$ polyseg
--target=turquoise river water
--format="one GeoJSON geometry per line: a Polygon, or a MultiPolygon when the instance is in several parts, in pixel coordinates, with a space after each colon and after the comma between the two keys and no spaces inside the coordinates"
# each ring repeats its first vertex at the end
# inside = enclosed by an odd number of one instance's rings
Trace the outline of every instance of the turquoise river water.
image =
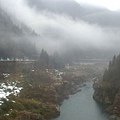
{"type": "Polygon", "coordinates": [[[60,108],[61,112],[61,115],[57,118],[53,120],[109,120],[109,116],[103,112],[102,111],[103,107],[95,101],[94,100],[92,96],[93,96],[94,91],[92,86],[92,82],[88,82],[87,81],[86,86],[82,87],[82,91],[77,93],[78,94],[72,95],[71,94],[69,99],[64,101],[60,108]]]}

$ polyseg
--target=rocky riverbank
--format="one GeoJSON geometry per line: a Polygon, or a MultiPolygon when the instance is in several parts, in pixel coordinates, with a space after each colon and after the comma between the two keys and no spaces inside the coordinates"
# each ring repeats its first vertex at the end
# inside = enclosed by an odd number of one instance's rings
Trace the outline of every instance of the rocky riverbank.
{"type": "Polygon", "coordinates": [[[0,103],[1,101],[0,110],[0,119],[3,120],[50,120],[60,115],[60,108],[59,108],[62,103],[64,99],[68,99],[70,94],[74,94],[80,91],[81,91],[81,86],[83,82],[86,82],[86,80],[90,80],[97,77],[100,70],[101,72],[101,66],[99,70],[99,67],[95,65],[73,65],[75,66],[70,66],[70,69],[66,69],[61,72],[57,70],[47,70],[49,69],[43,70],[31,70],[17,71],[16,73],[12,73],[6,76],[1,81],[1,85],[3,82],[6,86],[11,84],[9,83],[14,83],[13,87],[10,90],[9,87],[5,87],[9,89],[4,89],[5,94],[9,92],[11,93],[4,98],[1,98],[0,103]],[[16,88],[22,88],[19,92],[18,94],[12,94],[15,89],[16,92],[16,88]]]}
{"type": "Polygon", "coordinates": [[[49,120],[59,116],[60,114],[60,112],[59,105],[63,103],[61,102],[65,99],[68,99],[70,94],[74,94],[79,91],[80,91],[80,86],[85,80],[83,76],[78,76],[74,74],[68,74],[64,73],[61,77],[55,77],[55,75],[45,72],[39,71],[40,72],[36,71],[37,72],[31,72],[27,74],[25,73],[21,75],[21,73],[14,74],[8,75],[10,76],[4,79],[4,83],[6,86],[6,88],[8,88],[9,83],[14,82],[16,86],[13,87],[13,89],[7,89],[4,92],[8,93],[8,91],[11,91],[11,94],[7,95],[5,98],[1,98],[0,113],[0,119],[3,120],[49,120]],[[22,88],[18,95],[17,93],[16,95],[12,94],[14,89],[18,87],[19,89],[19,87],[22,88]]]}
{"type": "Polygon", "coordinates": [[[95,91],[93,97],[96,101],[101,103],[106,106],[105,111],[106,112],[110,115],[110,119],[113,120],[120,120],[120,92],[118,88],[117,90],[117,88],[110,85],[111,86],[106,86],[106,83],[100,82],[95,84],[94,83],[94,87],[95,91]]]}

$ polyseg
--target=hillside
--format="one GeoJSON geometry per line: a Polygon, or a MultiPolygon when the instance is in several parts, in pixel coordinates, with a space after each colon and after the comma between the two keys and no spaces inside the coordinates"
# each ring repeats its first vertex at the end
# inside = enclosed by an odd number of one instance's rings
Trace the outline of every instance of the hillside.
{"type": "Polygon", "coordinates": [[[119,19],[120,13],[119,11],[111,11],[105,8],[93,6],[92,5],[80,4],[78,3],[74,0],[67,0],[63,1],[59,0],[52,0],[48,1],[44,0],[26,0],[29,6],[37,8],[38,11],[49,11],[53,13],[55,13],[61,15],[66,15],[72,17],[74,19],[81,19],[88,22],[92,24],[97,24],[101,26],[112,27],[120,27],[120,23],[119,19]]]}
{"type": "Polygon", "coordinates": [[[28,36],[36,36],[36,34],[26,26],[24,25],[21,26],[21,27],[16,24],[12,20],[10,16],[4,11],[0,8],[0,58],[6,59],[7,58],[18,58],[16,57],[20,58],[29,57],[29,58],[33,56],[33,52],[34,54],[36,50],[34,42],[30,42],[32,41],[28,39],[28,36]]]}
{"type": "Polygon", "coordinates": [[[109,62],[109,66],[108,69],[106,69],[104,74],[103,77],[102,81],[99,81],[94,84],[95,91],[94,96],[93,96],[95,100],[103,104],[108,105],[106,109],[107,112],[111,114],[113,114],[119,116],[120,116],[120,55],[116,56],[118,57],[114,56],[112,61],[109,62]]]}
{"type": "Polygon", "coordinates": [[[28,58],[34,58],[35,51],[37,51],[39,55],[42,48],[47,50],[50,54],[54,54],[55,51],[59,52],[62,57],[66,59],[66,63],[70,61],[70,62],[81,58],[88,58],[108,59],[120,50],[118,45],[116,48],[116,44],[119,43],[119,28],[120,24],[119,19],[119,12],[112,12],[104,8],[97,7],[89,5],[78,4],[75,0],[67,0],[63,1],[59,0],[49,0],[51,1],[43,0],[25,0],[22,10],[27,12],[19,14],[19,10],[13,11],[9,8],[10,12],[6,12],[5,8],[1,6],[4,10],[0,9],[0,48],[0,58],[12,58],[16,57],[21,58],[27,57],[28,58]],[[33,16],[35,17],[29,21],[29,20],[25,19],[22,22],[21,18],[25,18],[25,15],[29,19],[33,16]],[[38,31],[37,35],[34,31],[38,31]],[[27,6],[28,11],[25,10],[27,6]],[[17,18],[15,14],[18,14],[17,18]],[[106,29],[103,27],[109,27],[106,29]],[[75,29],[72,32],[71,29],[75,29]],[[98,46],[98,40],[100,43],[98,46]],[[37,50],[34,49],[37,48],[37,50]],[[6,52],[9,51],[9,53],[6,52]]]}
{"type": "Polygon", "coordinates": [[[83,5],[83,4],[81,5],[74,0],[49,0],[50,1],[44,0],[26,0],[28,4],[32,7],[36,7],[38,11],[41,11],[46,10],[57,14],[66,15],[70,16],[74,18],[79,18],[86,15],[94,13],[98,13],[102,11],[105,11],[106,9],[93,6],[89,5],[83,5]]]}
{"type": "Polygon", "coordinates": [[[93,13],[82,17],[83,20],[87,21],[92,24],[98,24],[103,27],[112,27],[115,28],[113,27],[119,28],[120,26],[120,21],[119,20],[120,16],[120,12],[115,11],[117,12],[111,11],[105,10],[107,11],[102,11],[98,13],[93,13]]]}

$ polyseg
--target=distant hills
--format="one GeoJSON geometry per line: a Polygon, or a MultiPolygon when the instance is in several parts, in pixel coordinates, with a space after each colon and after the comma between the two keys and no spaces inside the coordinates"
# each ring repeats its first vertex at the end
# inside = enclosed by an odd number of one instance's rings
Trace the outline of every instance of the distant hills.
{"type": "Polygon", "coordinates": [[[50,1],[44,0],[26,0],[29,6],[34,7],[36,7],[38,11],[42,11],[45,10],[58,14],[67,15],[73,17],[75,19],[81,19],[93,24],[98,24],[102,26],[116,27],[120,27],[120,12],[118,11],[114,12],[116,11],[111,11],[105,8],[99,7],[94,6],[90,5],[81,4],[81,5],[74,0],[67,0],[63,1],[59,0],[48,0],[50,1]]]}
{"type": "Polygon", "coordinates": [[[4,11],[0,8],[0,58],[6,59],[7,58],[16,58],[16,57],[20,58],[24,58],[25,56],[28,57],[32,57],[36,50],[34,49],[36,49],[34,45],[34,42],[30,42],[32,41],[28,39],[28,36],[36,36],[36,33],[27,27],[28,26],[22,25],[20,28],[19,24],[16,24],[16,23],[12,21],[11,17],[4,11]]]}
{"type": "MultiPolygon", "coordinates": [[[[102,47],[101,49],[96,47],[94,49],[94,45],[89,48],[89,42],[86,48],[81,44],[81,42],[77,44],[78,41],[89,39],[89,38],[89,34],[84,36],[88,36],[87,38],[78,38],[74,35],[73,37],[72,35],[72,31],[71,33],[67,33],[62,27],[57,28],[57,26],[53,26],[53,27],[49,26],[49,22],[45,27],[43,26],[42,25],[44,32],[43,30],[43,35],[36,33],[32,27],[31,29],[29,25],[28,27],[24,22],[22,24],[19,20],[12,16],[1,8],[0,9],[0,57],[5,58],[10,57],[12,58],[16,56],[22,58],[26,56],[30,58],[36,54],[35,51],[38,51],[39,55],[40,54],[40,50],[44,49],[48,51],[48,53],[52,53],[57,50],[61,54],[65,57],[66,56],[71,59],[75,58],[76,59],[81,57],[88,58],[97,58],[109,56],[108,58],[110,58],[117,51],[119,47],[117,47],[117,50],[113,50],[113,48],[109,49],[105,48],[105,51],[102,47]],[[78,39],[74,46],[74,39],[78,39]]],[[[109,28],[114,30],[114,32],[119,31],[120,23],[120,12],[118,11],[114,12],[109,10],[105,8],[97,7],[78,3],[74,0],[25,0],[28,6],[37,10],[38,14],[42,12],[47,11],[56,15],[64,17],[64,16],[68,16],[68,17],[65,22],[70,18],[73,23],[74,21],[74,23],[79,20],[86,21],[84,22],[89,24],[87,25],[93,25],[91,24],[97,25],[103,28],[109,28]]],[[[37,27],[40,29],[41,25],[37,27]]],[[[64,26],[65,23],[61,24],[64,26]]],[[[120,43],[118,42],[117,46],[120,43]]],[[[91,46],[93,44],[91,43],[90,43],[91,46]]],[[[90,33],[93,34],[95,33],[90,33]]],[[[96,40],[97,42],[97,37],[96,40]]]]}
{"type": "Polygon", "coordinates": [[[107,10],[103,8],[94,7],[96,6],[85,5],[81,5],[75,1],[73,0],[68,0],[62,1],[64,0],[48,0],[50,1],[44,0],[26,0],[28,4],[32,7],[36,7],[38,11],[39,10],[40,11],[45,10],[58,14],[62,14],[72,16],[74,18],[80,18],[80,17],[95,13],[98,13],[102,11],[103,11],[107,10]]]}

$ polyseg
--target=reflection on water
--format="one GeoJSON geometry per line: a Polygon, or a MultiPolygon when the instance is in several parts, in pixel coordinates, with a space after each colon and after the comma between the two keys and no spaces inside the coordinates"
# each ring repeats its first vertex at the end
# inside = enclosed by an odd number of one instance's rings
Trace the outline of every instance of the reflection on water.
{"type": "Polygon", "coordinates": [[[92,87],[92,82],[87,82],[85,87],[82,88],[82,91],[74,95],[72,95],[71,94],[70,99],[64,101],[61,107],[61,115],[57,118],[53,120],[109,120],[109,118],[106,114],[102,112],[102,106],[100,105],[94,101],[92,96],[94,91],[92,87]]]}

